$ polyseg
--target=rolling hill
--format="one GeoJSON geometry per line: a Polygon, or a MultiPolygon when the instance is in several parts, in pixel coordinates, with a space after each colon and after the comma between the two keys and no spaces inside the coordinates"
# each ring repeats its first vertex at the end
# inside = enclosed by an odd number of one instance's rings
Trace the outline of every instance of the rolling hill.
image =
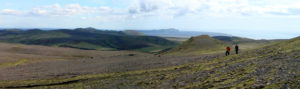
{"type": "Polygon", "coordinates": [[[248,38],[239,37],[233,36],[213,36],[212,38],[220,40],[231,44],[236,44],[251,43],[271,43],[273,41],[277,41],[275,40],[256,40],[248,38]]]}
{"type": "Polygon", "coordinates": [[[71,78],[63,79],[35,80],[5,82],[1,82],[3,87],[7,87],[14,86],[11,88],[18,88],[18,86],[22,88],[74,88],[78,87],[85,88],[133,88],[193,88],[197,89],[218,88],[227,88],[225,89],[233,88],[274,89],[300,89],[300,60],[300,37],[292,39],[273,43],[266,46],[247,51],[239,55],[233,55],[225,57],[210,58],[204,59],[198,62],[182,65],[164,68],[160,68],[148,70],[133,71],[117,73],[111,73],[79,76],[71,78]]]}
{"type": "Polygon", "coordinates": [[[240,49],[245,50],[253,49],[258,47],[262,47],[268,44],[275,42],[281,41],[283,40],[258,40],[247,38],[232,36],[215,36],[211,38],[217,39],[224,42],[225,43],[229,44],[230,45],[234,45],[238,44],[240,47],[240,49]]]}
{"type": "Polygon", "coordinates": [[[173,48],[168,51],[167,51],[162,54],[201,54],[206,53],[206,54],[210,53],[214,52],[213,53],[222,51],[223,52],[225,46],[226,48],[226,44],[221,41],[210,37],[211,36],[205,35],[200,35],[202,36],[192,37],[188,40],[184,42],[180,45],[173,48]]]}
{"type": "Polygon", "coordinates": [[[189,38],[193,36],[205,35],[214,36],[232,36],[227,34],[222,33],[210,32],[192,31],[181,31],[177,29],[171,28],[170,29],[166,29],[150,30],[135,30],[146,35],[153,36],[168,37],[174,37],[189,38]]]}
{"type": "Polygon", "coordinates": [[[123,31],[123,32],[128,35],[140,36],[144,36],[144,34],[139,32],[135,30],[127,30],[123,31]]]}
{"type": "Polygon", "coordinates": [[[73,30],[69,29],[45,30],[34,29],[26,30],[20,30],[16,29],[10,30],[1,30],[0,33],[0,42],[18,43],[34,45],[58,46],[63,47],[68,47],[81,49],[92,50],[131,50],[144,48],[155,47],[157,47],[175,45],[176,43],[165,39],[160,37],[148,36],[143,36],[129,35],[125,32],[119,31],[99,30],[92,28],[78,28],[73,30]]]}

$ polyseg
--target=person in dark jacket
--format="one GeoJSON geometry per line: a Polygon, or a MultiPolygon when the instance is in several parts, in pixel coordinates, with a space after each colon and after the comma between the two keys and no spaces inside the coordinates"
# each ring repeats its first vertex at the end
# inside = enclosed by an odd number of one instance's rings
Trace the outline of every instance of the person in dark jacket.
{"type": "Polygon", "coordinates": [[[236,44],[235,48],[236,54],[239,54],[239,46],[236,44]]]}
{"type": "Polygon", "coordinates": [[[226,56],[230,55],[230,47],[228,45],[226,48],[226,53],[225,54],[226,56]]]}

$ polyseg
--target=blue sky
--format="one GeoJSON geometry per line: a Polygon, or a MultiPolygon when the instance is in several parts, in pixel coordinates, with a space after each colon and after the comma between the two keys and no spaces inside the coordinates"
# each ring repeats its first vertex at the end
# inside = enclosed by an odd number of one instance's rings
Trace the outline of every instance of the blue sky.
{"type": "Polygon", "coordinates": [[[175,28],[182,30],[196,31],[217,32],[258,39],[269,39],[292,38],[300,35],[300,0],[0,0],[0,28],[68,28],[89,27],[93,27],[101,29],[114,29],[118,30],[129,29],[152,29],[175,28]]]}

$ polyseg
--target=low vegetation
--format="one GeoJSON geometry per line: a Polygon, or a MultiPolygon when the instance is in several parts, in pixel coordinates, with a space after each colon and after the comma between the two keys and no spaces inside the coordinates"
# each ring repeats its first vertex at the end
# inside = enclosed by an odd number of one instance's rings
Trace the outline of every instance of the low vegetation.
{"type": "Polygon", "coordinates": [[[180,45],[171,49],[170,50],[163,53],[163,54],[174,55],[182,54],[186,55],[190,55],[207,54],[218,53],[223,52],[225,47],[226,47],[226,44],[219,40],[217,40],[208,36],[209,35],[201,35],[203,36],[193,37],[192,37],[188,40],[184,42],[180,45]]]}
{"type": "Polygon", "coordinates": [[[117,31],[99,30],[92,28],[78,28],[73,30],[69,29],[64,29],[50,30],[48,31],[36,29],[26,30],[1,30],[0,33],[0,41],[2,42],[17,43],[35,45],[53,46],[66,47],[82,49],[87,50],[132,50],[153,47],[163,47],[168,46],[177,45],[177,43],[172,41],[170,41],[160,37],[148,36],[139,35],[140,33],[132,31],[117,31]]]}
{"type": "Polygon", "coordinates": [[[232,45],[237,44],[245,44],[250,43],[261,44],[265,44],[278,41],[282,41],[280,40],[256,40],[248,38],[239,37],[233,36],[216,36],[212,37],[212,38],[220,40],[229,44],[234,44],[232,45]]]}
{"type": "Polygon", "coordinates": [[[300,64],[299,57],[300,59],[300,38],[294,38],[294,39],[278,42],[273,43],[256,49],[245,52],[239,55],[233,55],[225,57],[221,57],[201,59],[200,61],[193,63],[163,68],[159,68],[148,70],[133,71],[116,73],[109,73],[92,75],[88,75],[78,76],[73,78],[59,79],[39,80],[17,81],[5,82],[1,82],[3,88],[83,88],[87,89],[100,88],[166,88],[260,88],[283,88],[288,89],[286,88],[296,89],[300,88],[300,74],[299,70],[300,64]]]}

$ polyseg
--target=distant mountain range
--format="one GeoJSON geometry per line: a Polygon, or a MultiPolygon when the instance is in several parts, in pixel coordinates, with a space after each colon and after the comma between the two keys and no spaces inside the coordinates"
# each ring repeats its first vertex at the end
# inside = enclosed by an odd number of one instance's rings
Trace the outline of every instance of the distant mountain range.
{"type": "Polygon", "coordinates": [[[181,31],[174,29],[148,30],[128,30],[122,31],[104,30],[100,30],[93,28],[77,28],[75,29],[52,29],[48,30],[42,29],[26,29],[22,30],[18,29],[4,29],[0,30],[0,42],[17,43],[25,44],[42,45],[51,46],[66,47],[82,49],[89,50],[133,50],[145,52],[150,52],[154,53],[162,51],[166,51],[174,47],[173,52],[177,51],[180,52],[184,51],[191,52],[195,50],[200,50],[207,49],[215,51],[217,49],[210,49],[215,48],[221,49],[223,48],[219,45],[230,44],[259,43],[269,43],[273,41],[269,40],[253,40],[253,39],[237,37],[221,33],[205,32],[181,31]],[[171,40],[167,37],[172,37],[186,39],[187,41],[183,42],[180,46],[178,46],[180,42],[174,42],[177,40],[171,40]],[[189,37],[193,37],[188,40],[189,37]]]}
{"type": "Polygon", "coordinates": [[[188,38],[194,36],[204,35],[208,35],[212,37],[215,36],[230,36],[232,35],[222,33],[208,32],[192,31],[179,31],[181,30],[170,28],[172,29],[167,29],[151,30],[135,30],[146,35],[154,36],[169,37],[181,37],[188,38]]]}
{"type": "Polygon", "coordinates": [[[27,30],[13,29],[8,29],[0,30],[0,42],[17,43],[27,44],[40,45],[52,46],[67,47],[83,49],[92,50],[132,50],[144,48],[155,47],[174,45],[177,43],[165,39],[160,37],[150,36],[138,36],[133,34],[134,32],[115,31],[109,30],[99,30],[92,28],[78,28],[76,29],[63,29],[49,30],[31,29],[27,30]]]}

